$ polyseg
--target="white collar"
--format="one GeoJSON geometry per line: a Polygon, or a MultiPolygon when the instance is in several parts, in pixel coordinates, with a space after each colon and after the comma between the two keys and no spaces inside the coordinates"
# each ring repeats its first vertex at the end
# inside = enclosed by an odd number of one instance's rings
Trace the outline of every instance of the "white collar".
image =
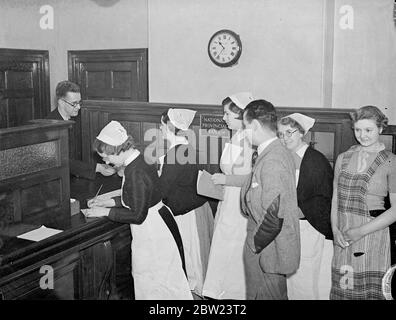
{"type": "Polygon", "coordinates": [[[302,159],[303,158],[306,151],[308,147],[308,144],[304,143],[303,144],[295,153],[302,159]]]}
{"type": "Polygon", "coordinates": [[[276,137],[272,138],[260,144],[257,149],[258,155],[259,155],[264,151],[267,146],[268,146],[274,141],[278,139],[279,138],[276,137]]]}
{"type": "Polygon", "coordinates": [[[175,138],[171,145],[169,149],[170,150],[176,146],[179,145],[187,145],[188,143],[188,139],[187,141],[186,137],[182,136],[175,136],[175,138]]]}
{"type": "Polygon", "coordinates": [[[366,147],[361,146],[363,145],[359,145],[357,150],[361,152],[377,152],[377,153],[385,149],[385,147],[384,143],[380,142],[382,143],[375,144],[377,145],[366,147]]]}
{"type": "Polygon", "coordinates": [[[124,162],[124,166],[127,166],[132,162],[139,156],[140,152],[139,150],[135,149],[131,154],[124,162]]]}

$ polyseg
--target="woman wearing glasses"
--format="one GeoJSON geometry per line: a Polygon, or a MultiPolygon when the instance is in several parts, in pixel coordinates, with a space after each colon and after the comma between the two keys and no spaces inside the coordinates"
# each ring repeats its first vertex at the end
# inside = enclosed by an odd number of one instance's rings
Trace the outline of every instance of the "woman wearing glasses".
{"type": "Polygon", "coordinates": [[[331,216],[334,239],[334,257],[332,263],[332,278],[331,299],[340,300],[348,299],[355,300],[384,299],[382,288],[382,279],[391,266],[389,225],[396,221],[396,156],[385,148],[384,144],[379,141],[380,136],[388,121],[387,117],[375,106],[365,106],[352,113],[352,119],[355,136],[359,143],[338,156],[335,168],[334,191],[331,216]],[[389,196],[391,207],[386,210],[384,200],[387,195],[389,196]],[[352,277],[353,283],[344,280],[352,277]]]}
{"type": "Polygon", "coordinates": [[[234,132],[230,142],[226,144],[220,159],[220,167],[223,173],[213,174],[212,179],[215,184],[225,185],[224,200],[219,202],[215,219],[215,227],[210,252],[208,268],[204,285],[204,295],[216,299],[235,299],[242,300],[246,299],[246,284],[243,260],[243,252],[247,231],[247,219],[242,215],[240,205],[240,193],[241,187],[251,171],[251,162],[253,151],[245,136],[242,126],[242,118],[244,109],[253,99],[251,93],[241,92],[225,98],[222,103],[224,111],[224,119],[229,129],[234,132]]]}
{"type": "Polygon", "coordinates": [[[333,171],[326,157],[303,141],[303,138],[314,124],[315,120],[300,113],[294,113],[280,119],[278,123],[278,136],[283,144],[292,152],[295,159],[296,169],[297,198],[300,211],[300,222],[301,254],[300,265],[296,273],[288,277],[287,282],[288,297],[292,300],[298,299],[309,300],[329,300],[331,284],[331,261],[333,253],[332,233],[330,219],[333,177],[333,171]]]}

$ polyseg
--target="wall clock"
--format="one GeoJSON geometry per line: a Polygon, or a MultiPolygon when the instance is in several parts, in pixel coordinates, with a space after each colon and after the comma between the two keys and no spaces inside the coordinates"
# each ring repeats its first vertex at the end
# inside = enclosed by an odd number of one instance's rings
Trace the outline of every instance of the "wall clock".
{"type": "Polygon", "coordinates": [[[213,63],[220,67],[229,67],[235,64],[239,59],[241,55],[242,51],[242,44],[239,35],[230,30],[224,29],[216,32],[213,35],[210,39],[208,45],[208,53],[210,58],[213,63]]]}

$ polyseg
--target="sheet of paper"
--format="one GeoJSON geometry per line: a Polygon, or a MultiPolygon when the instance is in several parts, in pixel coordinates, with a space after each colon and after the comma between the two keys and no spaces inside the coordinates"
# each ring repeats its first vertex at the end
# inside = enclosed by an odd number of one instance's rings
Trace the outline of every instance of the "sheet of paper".
{"type": "Polygon", "coordinates": [[[63,230],[54,229],[52,228],[48,228],[44,226],[41,226],[40,228],[27,232],[16,237],[18,238],[37,242],[52,236],[59,233],[63,231],[63,230]]]}
{"type": "Polygon", "coordinates": [[[220,200],[223,200],[224,196],[224,190],[223,186],[214,184],[211,178],[211,174],[204,170],[200,170],[198,174],[197,185],[197,192],[198,194],[213,198],[220,200]]]}
{"type": "Polygon", "coordinates": [[[119,189],[106,193],[98,195],[97,199],[103,200],[112,198],[113,197],[121,196],[121,189],[119,189]]]}

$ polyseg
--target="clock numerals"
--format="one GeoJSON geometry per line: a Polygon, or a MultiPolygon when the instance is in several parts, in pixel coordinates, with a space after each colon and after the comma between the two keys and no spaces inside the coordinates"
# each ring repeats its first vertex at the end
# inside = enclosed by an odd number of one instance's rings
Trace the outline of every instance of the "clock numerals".
{"type": "Polygon", "coordinates": [[[223,67],[227,67],[231,66],[237,62],[241,54],[242,47],[240,41],[239,36],[230,30],[221,30],[214,34],[209,42],[208,49],[208,53],[212,61],[217,65],[223,67]]]}

